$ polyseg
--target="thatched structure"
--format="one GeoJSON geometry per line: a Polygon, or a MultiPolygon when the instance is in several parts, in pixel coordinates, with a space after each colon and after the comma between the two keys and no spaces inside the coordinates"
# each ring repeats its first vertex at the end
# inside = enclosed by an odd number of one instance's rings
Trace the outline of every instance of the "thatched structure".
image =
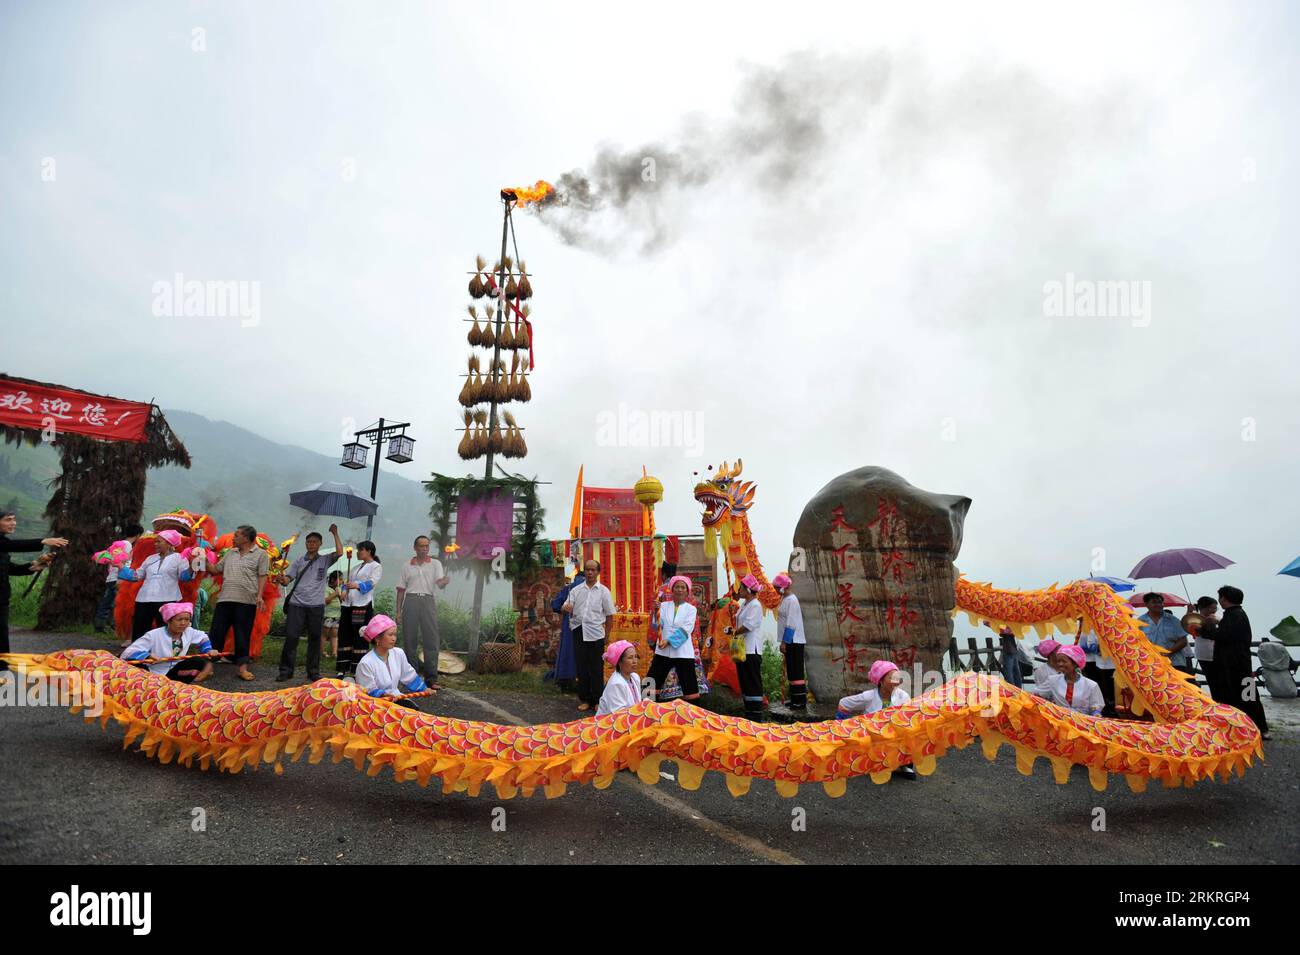
{"type": "MultiPolygon", "coordinates": [[[[127,523],[142,522],[147,469],[170,464],[190,468],[190,456],[157,407],[152,408],[144,443],[103,440],[61,431],[52,442],[61,454],[61,474],[50,483],[54,491],[43,515],[50,521],[49,536],[68,538],[69,545],[47,572],[37,626],[44,630],[91,621],[104,585],[104,568],[94,563],[91,555],[111,543],[127,523]]],[[[12,428],[0,425],[6,443],[36,445],[42,441],[41,431],[12,428]]],[[[8,376],[15,381],[41,386],[67,388],[59,385],[8,376]]]]}

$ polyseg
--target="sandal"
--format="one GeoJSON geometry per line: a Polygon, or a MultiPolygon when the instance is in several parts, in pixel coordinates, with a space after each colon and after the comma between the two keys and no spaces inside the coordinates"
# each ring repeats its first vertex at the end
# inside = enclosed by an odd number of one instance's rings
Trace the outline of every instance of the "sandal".
{"type": "Polygon", "coordinates": [[[237,672],[237,676],[242,680],[247,681],[252,681],[256,679],[252,673],[246,670],[241,670],[237,672]]]}

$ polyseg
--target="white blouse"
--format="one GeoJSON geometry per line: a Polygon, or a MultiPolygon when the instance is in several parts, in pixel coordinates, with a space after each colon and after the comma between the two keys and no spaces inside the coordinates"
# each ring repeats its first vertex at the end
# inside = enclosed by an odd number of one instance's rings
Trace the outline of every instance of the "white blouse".
{"type": "Polygon", "coordinates": [[[604,689],[596,711],[597,716],[605,715],[620,709],[630,707],[641,700],[639,675],[634,672],[627,679],[616,670],[611,676],[604,689]]]}
{"type": "Polygon", "coordinates": [[[658,636],[656,643],[655,655],[676,659],[694,659],[695,654],[693,634],[697,613],[696,607],[686,601],[679,605],[667,601],[660,604],[658,636]],[[670,633],[680,627],[686,631],[688,639],[676,647],[670,645],[666,648],[659,648],[657,640],[666,640],[670,633]]]}
{"type": "MultiPolygon", "coordinates": [[[[879,688],[870,688],[860,693],[846,697],[840,699],[836,712],[852,715],[874,713],[884,708],[879,688]]],[[[910,701],[910,695],[899,686],[895,688],[891,696],[890,705],[896,706],[910,701]]]]}
{"type": "Polygon", "coordinates": [[[408,660],[403,650],[394,646],[388,650],[386,659],[381,658],[372,648],[356,666],[356,684],[367,692],[382,691],[383,695],[401,694],[403,685],[423,685],[423,681],[408,660]]]}
{"type": "Polygon", "coordinates": [[[735,627],[737,631],[745,630],[745,646],[746,654],[762,655],[763,643],[761,630],[763,610],[761,602],[756,598],[746,600],[737,616],[735,627]]]}
{"type": "MultiPolygon", "coordinates": [[[[207,634],[189,626],[179,639],[179,650],[166,626],[150,630],[137,639],[122,651],[121,658],[125,660],[149,658],[158,659],[187,655],[193,653],[204,653],[211,652],[212,648],[207,634]]],[[[165,675],[176,663],[164,663],[149,664],[146,668],[152,673],[165,675]]],[[[194,661],[197,667],[202,665],[202,661],[194,661]]]]}
{"type": "Polygon", "coordinates": [[[145,559],[136,574],[144,579],[136,597],[137,602],[175,602],[181,600],[180,574],[189,570],[189,566],[179,553],[173,552],[162,558],[155,554],[145,559]]]}
{"type": "Polygon", "coordinates": [[[798,599],[793,593],[787,593],[778,606],[777,617],[777,627],[779,640],[783,643],[805,644],[806,640],[801,609],[798,599]],[[790,630],[789,640],[786,632],[790,630]]]}
{"type": "Polygon", "coordinates": [[[1072,699],[1067,703],[1067,684],[1064,676],[1046,664],[1039,664],[1034,671],[1034,686],[1029,690],[1034,694],[1057,704],[1071,708],[1075,711],[1098,716],[1104,708],[1104,699],[1097,683],[1079,673],[1073,686],[1072,699]]]}
{"type": "Polygon", "coordinates": [[[374,585],[368,592],[363,593],[359,590],[348,590],[344,605],[352,607],[363,607],[372,603],[375,592],[382,577],[382,565],[376,560],[372,560],[353,567],[348,581],[359,584],[369,581],[374,585]]]}

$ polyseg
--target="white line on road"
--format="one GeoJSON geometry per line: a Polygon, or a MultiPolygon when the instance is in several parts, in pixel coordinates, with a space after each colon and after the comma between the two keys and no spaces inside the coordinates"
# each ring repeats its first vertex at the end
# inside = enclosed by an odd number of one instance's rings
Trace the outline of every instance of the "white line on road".
{"type": "MultiPolygon", "coordinates": [[[[777,864],[790,865],[803,865],[802,860],[781,850],[769,846],[759,840],[706,817],[698,809],[662,791],[658,787],[647,786],[636,779],[620,774],[616,781],[630,791],[635,792],[654,802],[663,808],[683,816],[710,834],[755,855],[777,864]]],[[[446,696],[476,704],[503,721],[515,725],[530,725],[527,721],[494,704],[472,695],[445,687],[439,691],[439,695],[446,696]]]]}

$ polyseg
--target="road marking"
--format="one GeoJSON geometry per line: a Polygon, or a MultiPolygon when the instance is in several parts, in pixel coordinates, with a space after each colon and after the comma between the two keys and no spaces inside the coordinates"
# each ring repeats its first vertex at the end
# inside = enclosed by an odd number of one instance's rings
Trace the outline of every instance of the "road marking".
{"type": "MultiPolygon", "coordinates": [[[[777,864],[790,865],[803,865],[803,860],[711,819],[692,806],[654,786],[649,786],[623,774],[619,774],[615,780],[629,791],[637,793],[671,812],[681,815],[700,828],[712,835],[755,855],[777,864]]],[[[518,726],[531,725],[527,721],[494,704],[472,695],[445,687],[438,694],[473,703],[505,722],[518,726]]]]}

